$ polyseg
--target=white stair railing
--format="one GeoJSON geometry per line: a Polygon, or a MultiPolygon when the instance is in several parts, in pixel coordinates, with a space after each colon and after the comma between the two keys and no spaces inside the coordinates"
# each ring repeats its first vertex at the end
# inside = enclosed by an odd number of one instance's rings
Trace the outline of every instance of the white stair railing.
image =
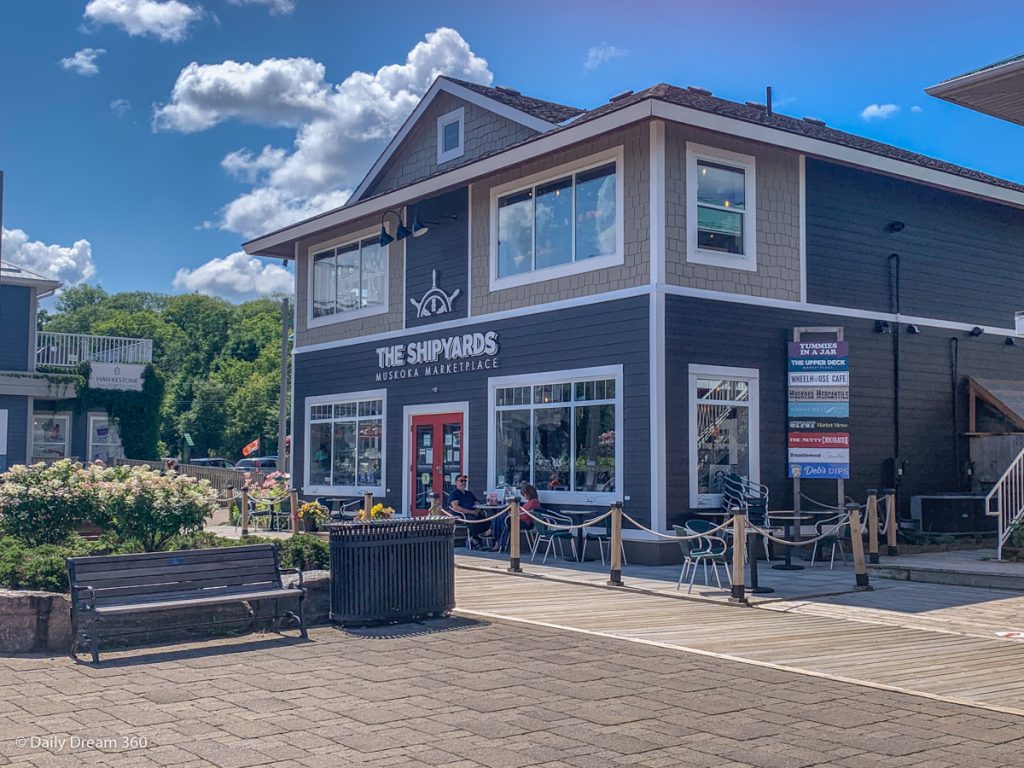
{"type": "Polygon", "coordinates": [[[1024,449],[1016,457],[987,495],[985,501],[986,514],[998,516],[997,558],[1002,560],[1002,549],[1014,529],[1013,523],[1024,517],[1024,449]]]}

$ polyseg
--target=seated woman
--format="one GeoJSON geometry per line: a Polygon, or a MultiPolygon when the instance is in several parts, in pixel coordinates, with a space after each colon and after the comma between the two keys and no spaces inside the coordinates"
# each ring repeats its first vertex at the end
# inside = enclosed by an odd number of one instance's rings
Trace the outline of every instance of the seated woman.
{"type": "MultiPolygon", "coordinates": [[[[456,479],[456,488],[449,493],[449,504],[451,511],[469,520],[479,519],[482,515],[475,508],[478,502],[476,497],[468,488],[468,475],[459,475],[456,479]]],[[[483,546],[480,536],[486,532],[489,527],[488,523],[470,523],[468,526],[471,534],[473,547],[479,548],[483,546]]]]}
{"type": "MultiPolygon", "coordinates": [[[[527,513],[541,508],[536,487],[523,480],[520,485],[520,490],[523,500],[520,506],[520,530],[532,530],[535,521],[527,513]]],[[[509,515],[505,515],[493,521],[492,528],[494,533],[495,543],[492,551],[500,551],[507,545],[510,529],[510,522],[509,515]]]]}

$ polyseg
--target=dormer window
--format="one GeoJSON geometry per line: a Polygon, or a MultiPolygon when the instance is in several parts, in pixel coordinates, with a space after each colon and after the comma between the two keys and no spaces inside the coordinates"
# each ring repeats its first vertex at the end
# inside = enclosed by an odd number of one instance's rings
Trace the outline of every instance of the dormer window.
{"type": "Polygon", "coordinates": [[[460,108],[440,116],[437,121],[437,161],[438,165],[461,157],[464,153],[464,108],[460,108]]]}

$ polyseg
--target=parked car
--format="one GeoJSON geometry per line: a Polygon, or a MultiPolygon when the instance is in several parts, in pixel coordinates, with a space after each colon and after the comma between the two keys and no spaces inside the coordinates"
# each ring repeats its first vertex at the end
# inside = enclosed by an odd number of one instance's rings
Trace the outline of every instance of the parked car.
{"type": "Polygon", "coordinates": [[[203,466],[208,467],[233,469],[234,465],[231,461],[224,458],[214,457],[209,458],[195,458],[190,460],[188,464],[196,466],[203,466]]]}
{"type": "Polygon", "coordinates": [[[242,459],[235,464],[234,469],[242,471],[252,471],[264,473],[275,471],[277,468],[277,458],[269,456],[256,458],[251,457],[242,459]]]}

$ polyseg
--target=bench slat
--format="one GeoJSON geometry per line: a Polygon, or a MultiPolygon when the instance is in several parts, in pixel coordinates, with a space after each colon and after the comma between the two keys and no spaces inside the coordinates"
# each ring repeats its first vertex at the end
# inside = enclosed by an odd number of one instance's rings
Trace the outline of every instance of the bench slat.
{"type": "Polygon", "coordinates": [[[138,585],[131,585],[95,590],[95,599],[98,604],[112,598],[131,597],[137,601],[142,601],[148,597],[169,592],[197,592],[216,588],[225,589],[250,589],[255,585],[262,588],[268,585],[282,587],[281,581],[275,576],[262,575],[229,580],[221,579],[189,580],[177,580],[158,584],[138,585]]]}
{"type": "Polygon", "coordinates": [[[220,562],[234,562],[248,560],[274,560],[274,553],[269,544],[258,551],[248,550],[235,555],[225,554],[230,548],[224,548],[216,554],[203,554],[195,555],[188,551],[149,553],[145,555],[123,555],[124,560],[112,561],[106,557],[96,559],[103,562],[93,562],[93,558],[69,558],[78,574],[174,566],[213,564],[220,562]]]}
{"type": "Polygon", "coordinates": [[[224,561],[216,563],[206,563],[199,565],[184,564],[172,565],[167,564],[148,568],[142,568],[96,571],[84,574],[76,570],[76,581],[81,584],[87,584],[95,586],[97,582],[107,582],[118,579],[127,581],[151,575],[172,575],[188,573],[214,573],[220,571],[238,570],[250,568],[263,569],[269,572],[276,572],[275,562],[271,557],[263,560],[224,561]]]}
{"type": "Polygon", "coordinates": [[[226,553],[232,553],[238,556],[243,556],[248,553],[266,552],[273,545],[265,544],[252,544],[229,547],[209,548],[203,549],[153,552],[81,557],[70,558],[80,565],[106,563],[118,563],[135,560],[149,560],[172,556],[204,557],[209,556],[222,556],[226,553]]]}
{"type": "Polygon", "coordinates": [[[159,573],[138,573],[128,576],[107,574],[105,578],[90,577],[78,580],[81,584],[90,586],[97,590],[117,587],[140,586],[178,581],[232,579],[265,576],[276,580],[278,571],[272,564],[255,566],[223,564],[221,568],[198,570],[176,568],[172,569],[159,569],[159,573]]]}
{"type": "Polygon", "coordinates": [[[97,613],[103,615],[118,614],[162,610],[169,610],[197,605],[206,605],[241,601],[247,599],[255,600],[260,599],[300,597],[299,589],[270,589],[254,592],[227,593],[198,598],[190,597],[183,599],[174,599],[117,605],[109,605],[97,608],[97,613]]]}

